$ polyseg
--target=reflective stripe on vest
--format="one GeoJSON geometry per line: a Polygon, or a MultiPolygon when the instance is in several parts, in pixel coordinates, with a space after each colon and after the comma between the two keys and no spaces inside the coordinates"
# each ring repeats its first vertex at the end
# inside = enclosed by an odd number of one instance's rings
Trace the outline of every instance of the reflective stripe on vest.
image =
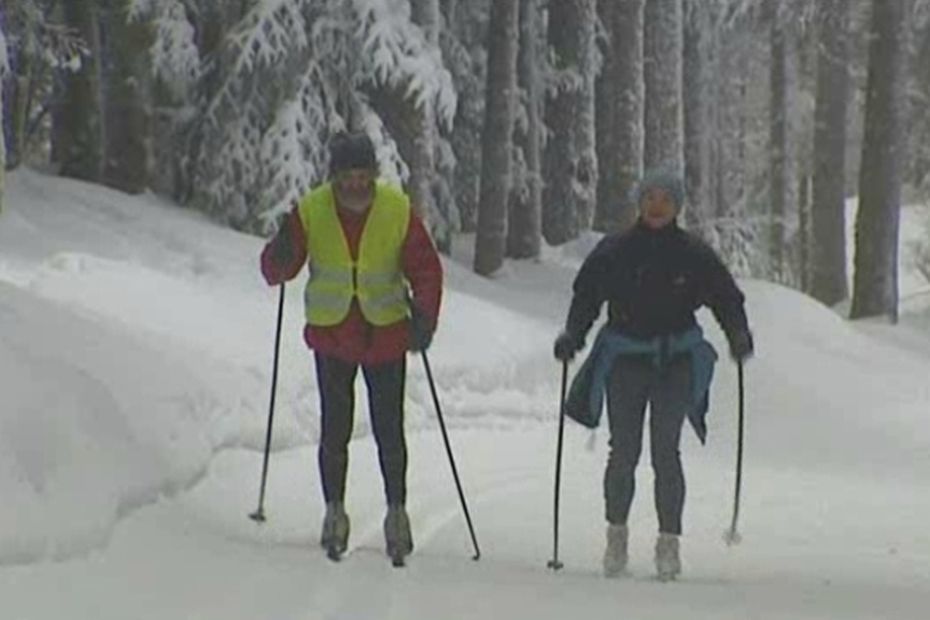
{"type": "Polygon", "coordinates": [[[327,183],[314,190],[301,201],[299,211],[306,235],[311,275],[305,290],[306,321],[311,325],[331,326],[341,323],[348,314],[353,297],[357,298],[363,315],[368,322],[381,327],[404,319],[408,312],[406,300],[407,286],[401,267],[401,251],[408,229],[410,214],[409,199],[400,189],[382,182],[377,182],[374,199],[366,220],[359,244],[357,259],[354,263],[337,213],[331,184],[327,183]]]}

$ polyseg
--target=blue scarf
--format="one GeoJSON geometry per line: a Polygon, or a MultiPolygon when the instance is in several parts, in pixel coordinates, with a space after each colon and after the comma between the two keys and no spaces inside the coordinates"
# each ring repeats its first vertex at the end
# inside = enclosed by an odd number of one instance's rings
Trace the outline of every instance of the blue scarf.
{"type": "Polygon", "coordinates": [[[622,355],[650,356],[657,369],[662,369],[672,358],[686,353],[691,355],[692,386],[692,401],[687,416],[701,443],[705,443],[707,432],[705,419],[709,406],[709,391],[713,376],[714,366],[718,357],[714,348],[704,337],[700,326],[695,326],[686,331],[664,337],[642,340],[631,338],[608,326],[604,326],[599,332],[590,352],[573,380],[566,402],[566,415],[588,428],[595,428],[599,425],[607,382],[617,356],[622,355]]]}

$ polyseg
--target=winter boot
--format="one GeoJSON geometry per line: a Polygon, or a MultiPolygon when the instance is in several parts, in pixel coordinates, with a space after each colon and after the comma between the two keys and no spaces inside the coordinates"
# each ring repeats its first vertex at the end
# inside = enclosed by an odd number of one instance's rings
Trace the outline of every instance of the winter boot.
{"type": "Polygon", "coordinates": [[[657,572],[657,576],[660,581],[670,581],[675,579],[681,572],[681,564],[679,554],[679,538],[676,534],[660,533],[657,540],[655,548],[655,560],[657,572]]]}
{"type": "Polygon", "coordinates": [[[604,573],[606,577],[619,577],[625,572],[628,560],[628,528],[626,524],[608,524],[607,529],[607,544],[603,560],[604,573]]]}
{"type": "Polygon", "coordinates": [[[331,502],[327,504],[323,522],[321,537],[321,546],[325,548],[330,559],[338,561],[346,550],[350,529],[350,523],[342,502],[331,502]]]}
{"type": "Polygon", "coordinates": [[[408,515],[403,505],[390,505],[383,523],[387,554],[391,559],[395,566],[403,566],[404,558],[413,551],[413,543],[408,515]]]}

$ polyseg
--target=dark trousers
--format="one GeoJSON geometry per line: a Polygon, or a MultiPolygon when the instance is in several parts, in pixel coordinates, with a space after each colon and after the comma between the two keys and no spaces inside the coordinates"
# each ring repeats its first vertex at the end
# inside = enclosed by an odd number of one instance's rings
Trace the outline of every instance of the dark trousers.
{"type": "MultiPolygon", "coordinates": [[[[343,501],[348,463],[348,445],[353,429],[355,397],[354,385],[359,365],[316,353],[316,368],[321,404],[321,434],[318,452],[318,460],[325,502],[343,501]]],[[[374,366],[361,366],[368,391],[371,426],[377,445],[387,504],[404,504],[406,497],[406,482],[407,452],[403,428],[404,416],[403,402],[405,385],[406,359],[402,358],[396,361],[374,366]]]]}
{"type": "Polygon", "coordinates": [[[604,480],[607,521],[614,524],[626,524],[635,491],[635,471],[641,452],[646,407],[649,403],[650,448],[654,475],[654,495],[660,532],[679,535],[682,529],[682,515],[685,497],[685,480],[679,452],[679,444],[684,420],[691,401],[691,365],[689,356],[676,357],[662,367],[656,367],[650,357],[636,356],[619,356],[612,370],[608,390],[608,414],[611,434],[609,455],[604,480]]]}

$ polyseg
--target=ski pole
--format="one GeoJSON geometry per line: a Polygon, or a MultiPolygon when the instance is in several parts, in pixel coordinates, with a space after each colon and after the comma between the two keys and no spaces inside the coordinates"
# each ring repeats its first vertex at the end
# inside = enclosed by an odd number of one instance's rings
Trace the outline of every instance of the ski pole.
{"type": "Polygon", "coordinates": [[[733,545],[741,543],[741,536],[737,529],[740,504],[744,436],[744,372],[742,360],[737,362],[738,378],[738,431],[737,458],[733,515],[731,525],[726,534],[725,539],[728,545],[733,545]]]}
{"type": "Polygon", "coordinates": [[[561,466],[565,418],[565,406],[567,386],[568,366],[568,361],[563,361],[561,385],[559,418],[555,473],[554,492],[553,550],[553,557],[547,564],[548,568],[556,571],[562,568],[563,564],[558,558],[559,536],[559,513],[561,466]]]}
{"type": "Polygon", "coordinates": [[[451,468],[457,490],[469,531],[474,550],[474,556],[471,558],[476,561],[480,558],[480,551],[474,529],[458,474],[442,412],[426,351],[427,350],[423,349],[421,355],[429,386],[434,406],[437,414],[445,447],[451,468]]]}
{"type": "Polygon", "coordinates": [[[280,292],[277,319],[273,363],[272,380],[265,446],[259,498],[257,510],[249,515],[251,519],[262,524],[266,520],[263,508],[269,462],[269,458],[272,435],[273,419],[275,401],[279,356],[285,295],[285,285],[282,281],[280,288],[280,292]]]}

